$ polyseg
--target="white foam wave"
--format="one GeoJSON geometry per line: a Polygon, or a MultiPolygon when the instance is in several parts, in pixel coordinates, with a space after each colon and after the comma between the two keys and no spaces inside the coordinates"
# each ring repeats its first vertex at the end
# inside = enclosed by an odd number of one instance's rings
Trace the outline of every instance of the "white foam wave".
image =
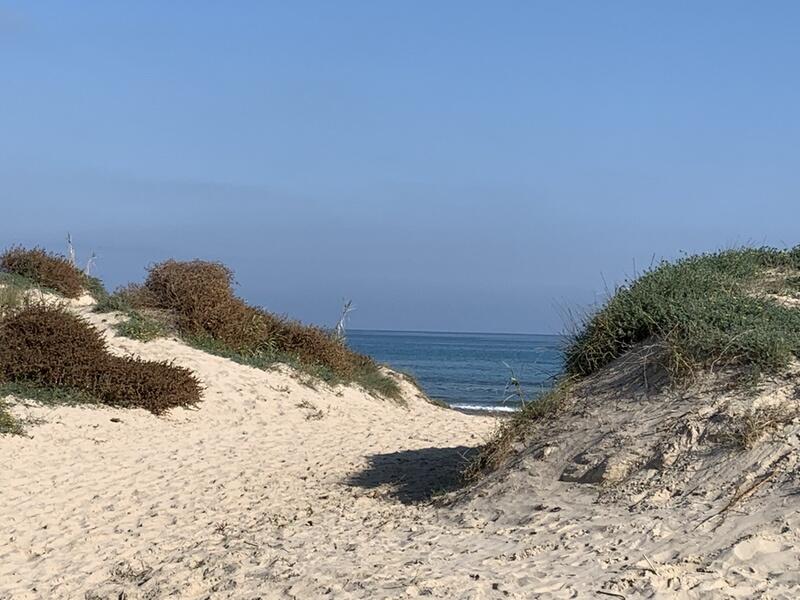
{"type": "Polygon", "coordinates": [[[505,405],[483,405],[461,404],[450,404],[451,408],[465,410],[467,410],[497,412],[515,412],[519,409],[505,405]]]}

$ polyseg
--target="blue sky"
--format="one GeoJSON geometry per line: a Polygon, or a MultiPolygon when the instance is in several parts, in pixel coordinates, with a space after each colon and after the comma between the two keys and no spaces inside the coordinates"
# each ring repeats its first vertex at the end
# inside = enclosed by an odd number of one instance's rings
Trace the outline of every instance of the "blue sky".
{"type": "Polygon", "coordinates": [[[146,264],[169,257],[222,259],[236,270],[242,296],[278,312],[326,325],[335,321],[343,297],[355,300],[352,327],[433,330],[551,332],[562,329],[561,308],[585,306],[603,295],[604,289],[658,258],[746,243],[796,245],[800,218],[800,83],[799,4],[792,2],[242,2],[194,2],[0,2],[0,245],[38,243],[61,251],[65,232],[71,231],[80,251],[99,253],[98,272],[111,286],[142,278],[146,264]]]}

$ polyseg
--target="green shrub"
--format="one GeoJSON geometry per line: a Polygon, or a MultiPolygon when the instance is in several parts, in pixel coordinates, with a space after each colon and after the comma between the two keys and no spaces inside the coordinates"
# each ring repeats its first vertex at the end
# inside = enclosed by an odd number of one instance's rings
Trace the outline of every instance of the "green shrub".
{"type": "Polygon", "coordinates": [[[710,368],[742,366],[741,385],[753,385],[747,378],[782,369],[795,357],[800,357],[800,309],[782,305],[767,294],[795,289],[800,272],[800,250],[800,245],[790,251],[769,248],[739,249],[687,257],[673,263],[663,262],[636,279],[621,286],[602,307],[584,322],[566,350],[566,371],[554,388],[523,407],[502,425],[464,473],[468,479],[501,465],[512,452],[514,444],[525,440],[535,425],[558,414],[567,403],[575,383],[597,371],[641,344],[650,344],[661,349],[662,364],[677,382],[688,381],[694,373],[710,368]]]}
{"type": "Polygon", "coordinates": [[[105,404],[123,407],[141,407],[158,414],[172,407],[195,404],[200,398],[200,384],[188,369],[163,362],[150,362],[110,354],[101,333],[86,322],[62,308],[42,305],[30,305],[0,321],[0,382],[19,382],[47,388],[57,387],[79,390],[105,404]]]}
{"type": "Polygon", "coordinates": [[[26,249],[19,247],[12,247],[0,256],[0,270],[27,278],[46,288],[54,290],[68,298],[78,298],[92,284],[87,277],[64,257],[47,252],[40,248],[26,249]]]}
{"type": "Polygon", "coordinates": [[[569,374],[583,376],[593,373],[642,342],[650,341],[664,347],[665,364],[678,380],[696,370],[712,366],[747,365],[766,371],[779,370],[800,353],[800,311],[781,305],[760,294],[760,283],[775,276],[776,272],[791,280],[800,268],[800,247],[787,251],[766,248],[733,250],[684,258],[674,263],[662,263],[636,280],[621,287],[600,310],[589,318],[566,351],[566,366],[569,374]]]}

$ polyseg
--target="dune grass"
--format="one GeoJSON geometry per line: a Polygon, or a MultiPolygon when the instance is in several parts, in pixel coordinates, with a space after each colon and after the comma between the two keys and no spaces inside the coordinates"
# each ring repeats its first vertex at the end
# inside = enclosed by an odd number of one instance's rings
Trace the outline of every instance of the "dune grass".
{"type": "Polygon", "coordinates": [[[114,326],[114,330],[122,336],[144,342],[148,342],[168,335],[168,331],[166,327],[156,319],[148,317],[138,312],[132,310],[127,313],[127,319],[114,326]]]}
{"type": "Polygon", "coordinates": [[[590,375],[642,342],[652,340],[664,349],[664,364],[676,382],[690,378],[693,373],[707,368],[740,365],[766,372],[779,371],[800,353],[800,310],[779,304],[763,294],[770,289],[794,284],[800,272],[800,246],[790,251],[769,248],[741,249],[688,257],[673,263],[662,263],[629,284],[622,286],[600,310],[588,318],[566,351],[566,370],[571,375],[583,376],[590,375]]]}
{"type": "MultiPolygon", "coordinates": [[[[523,441],[537,424],[556,415],[568,403],[571,387],[642,344],[650,344],[657,350],[654,354],[676,385],[688,385],[701,373],[719,369],[731,369],[737,372],[740,386],[752,386],[762,374],[779,372],[800,356],[800,308],[779,303],[773,296],[794,292],[800,285],[800,250],[799,246],[789,250],[766,248],[744,248],[686,257],[674,262],[662,262],[632,281],[626,282],[614,292],[605,304],[579,324],[565,351],[565,372],[552,390],[528,403],[498,430],[464,474],[469,478],[496,468],[508,458],[515,444],[523,441]]],[[[752,419],[736,434],[748,444],[753,437],[751,424],[761,425],[764,419],[752,419]]]]}
{"type": "MultiPolygon", "coordinates": [[[[0,399],[0,435],[6,434],[7,435],[20,435],[24,433],[24,429],[21,423],[16,419],[13,416],[8,410],[7,403],[0,399]]],[[[0,395],[2,395],[2,391],[0,391],[0,395]]]]}
{"type": "Polygon", "coordinates": [[[575,378],[571,377],[562,377],[553,388],[543,392],[539,396],[526,401],[518,411],[514,412],[510,418],[502,422],[493,436],[480,450],[468,464],[463,474],[465,479],[469,481],[477,479],[484,473],[493,471],[503,464],[512,453],[515,444],[524,439],[534,426],[556,416],[564,406],[568,404],[575,378]]]}

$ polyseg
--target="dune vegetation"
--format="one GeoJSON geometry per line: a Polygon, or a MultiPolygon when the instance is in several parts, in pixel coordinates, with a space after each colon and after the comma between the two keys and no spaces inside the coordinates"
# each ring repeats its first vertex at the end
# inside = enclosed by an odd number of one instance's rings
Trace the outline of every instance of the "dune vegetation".
{"type": "Polygon", "coordinates": [[[4,283],[17,288],[38,288],[73,300],[86,292],[99,299],[106,295],[102,284],[99,280],[84,273],[65,257],[57,254],[48,252],[41,248],[26,249],[21,247],[12,247],[0,255],[0,284],[4,283]]]}
{"type": "Polygon", "coordinates": [[[233,292],[233,272],[222,264],[197,260],[185,262],[169,260],[150,267],[144,283],[129,285],[118,290],[98,304],[97,310],[124,312],[129,318],[118,326],[119,333],[145,341],[170,333],[198,348],[257,368],[267,368],[278,363],[288,364],[315,378],[331,383],[357,383],[370,392],[391,398],[400,396],[397,382],[381,372],[379,367],[371,358],[354,352],[327,330],[279,316],[248,304],[233,292]]]}
{"type": "MultiPolygon", "coordinates": [[[[85,274],[66,258],[39,248],[29,249],[14,247],[0,255],[0,396],[16,395],[51,404],[101,404],[126,408],[143,408],[157,414],[176,406],[192,405],[200,400],[201,386],[189,370],[171,364],[116,356],[109,353],[103,335],[87,322],[68,310],[63,303],[49,303],[42,297],[29,294],[34,289],[65,299],[75,299],[87,293],[100,298],[107,296],[101,282],[85,274]]],[[[20,433],[22,428],[0,403],[0,433],[20,433]]]]}
{"type": "Polygon", "coordinates": [[[727,370],[740,385],[751,385],[763,375],[778,373],[800,356],[800,250],[799,246],[789,250],[766,248],[744,248],[686,257],[674,262],[662,262],[636,278],[618,287],[603,306],[590,314],[578,325],[565,350],[565,371],[553,388],[529,402],[500,428],[466,472],[469,478],[503,464],[516,443],[522,442],[537,422],[554,417],[568,402],[573,387],[637,348],[646,348],[640,358],[666,371],[673,386],[689,386],[699,375],[727,370]]]}
{"type": "MultiPolygon", "coordinates": [[[[233,293],[233,273],[222,264],[202,261],[179,262],[171,260],[152,266],[143,285],[130,285],[109,295],[100,281],[81,272],[68,258],[37,248],[30,250],[14,246],[0,256],[0,398],[15,394],[50,404],[102,404],[120,407],[141,407],[158,414],[176,406],[188,406],[200,401],[200,384],[189,370],[167,363],[111,355],[100,332],[60,303],[50,303],[29,293],[36,289],[67,301],[88,293],[97,300],[96,312],[122,311],[126,318],[116,326],[118,333],[144,342],[173,334],[196,348],[259,368],[267,368],[283,362],[301,370],[310,386],[317,377],[332,384],[357,383],[370,392],[384,397],[399,398],[398,382],[383,373],[373,360],[350,350],[344,342],[322,328],[305,325],[249,305],[233,293]]],[[[0,433],[19,433],[23,430],[0,402],[0,433]]]]}
{"type": "MultiPolygon", "coordinates": [[[[5,310],[0,323],[0,390],[5,394],[33,392],[37,399],[75,403],[97,403],[123,408],[143,408],[157,414],[177,406],[188,406],[199,402],[201,390],[199,382],[189,370],[166,362],[155,362],[109,354],[103,335],[84,320],[60,306],[51,306],[41,303],[23,303],[17,310],[5,310]]],[[[19,428],[5,412],[0,431],[16,432],[19,428]]]]}

